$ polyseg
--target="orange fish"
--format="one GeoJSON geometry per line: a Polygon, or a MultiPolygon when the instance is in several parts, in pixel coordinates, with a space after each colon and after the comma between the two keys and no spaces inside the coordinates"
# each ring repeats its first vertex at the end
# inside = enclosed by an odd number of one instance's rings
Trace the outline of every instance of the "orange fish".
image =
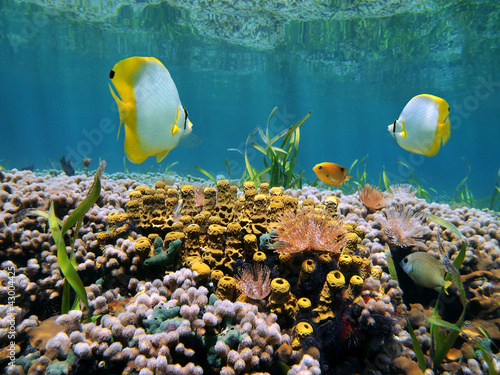
{"type": "Polygon", "coordinates": [[[313,170],[321,181],[329,185],[336,186],[340,186],[346,181],[351,178],[351,176],[347,176],[348,170],[344,167],[334,163],[324,162],[314,166],[313,170]]]}

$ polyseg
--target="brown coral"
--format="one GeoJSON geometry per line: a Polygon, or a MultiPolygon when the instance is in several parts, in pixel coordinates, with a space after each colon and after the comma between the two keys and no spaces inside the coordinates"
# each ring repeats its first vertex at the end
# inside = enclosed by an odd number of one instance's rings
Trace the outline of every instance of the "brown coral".
{"type": "Polygon", "coordinates": [[[359,197],[361,201],[367,208],[372,209],[380,209],[386,206],[387,204],[386,198],[384,193],[377,188],[373,187],[366,183],[362,191],[360,191],[358,187],[359,197]]]}
{"type": "Polygon", "coordinates": [[[271,293],[270,282],[270,274],[271,270],[266,265],[253,263],[245,265],[239,273],[235,276],[236,282],[246,296],[255,300],[261,300],[267,297],[271,293]]]}
{"type": "Polygon", "coordinates": [[[317,250],[333,252],[339,252],[346,242],[345,234],[346,232],[340,221],[329,216],[324,210],[318,211],[303,207],[295,212],[290,210],[285,212],[278,220],[272,229],[276,233],[277,237],[271,247],[281,254],[287,254],[301,252],[311,250],[317,250]]]}
{"type": "Polygon", "coordinates": [[[417,244],[416,240],[422,237],[425,229],[422,225],[423,217],[422,213],[416,213],[412,211],[411,206],[406,206],[398,204],[394,204],[388,208],[383,210],[385,217],[379,220],[380,224],[383,226],[383,230],[390,239],[392,243],[402,247],[412,246],[417,244]]]}

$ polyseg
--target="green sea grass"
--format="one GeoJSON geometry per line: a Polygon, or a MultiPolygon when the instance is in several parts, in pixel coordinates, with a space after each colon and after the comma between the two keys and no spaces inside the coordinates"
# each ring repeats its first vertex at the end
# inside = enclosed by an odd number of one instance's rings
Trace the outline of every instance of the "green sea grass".
{"type": "Polygon", "coordinates": [[[278,107],[275,107],[269,115],[265,132],[259,127],[253,130],[247,138],[246,145],[244,153],[236,149],[228,149],[232,151],[237,151],[243,154],[245,165],[245,171],[243,172],[242,181],[248,179],[254,181],[255,185],[260,185],[263,181],[263,176],[269,174],[268,182],[271,187],[278,186],[285,188],[301,188],[304,177],[304,171],[295,172],[300,139],[300,127],[311,114],[311,111],[299,121],[271,138],[269,131],[269,125],[278,107]],[[250,161],[248,155],[248,146],[250,145],[263,154],[263,160],[264,168],[259,171],[250,161]],[[263,145],[251,140],[257,133],[261,138],[263,145]],[[281,138],[281,143],[276,144],[281,138]]]}
{"type": "MultiPolygon", "coordinates": [[[[430,354],[432,361],[432,367],[434,371],[438,370],[450,349],[453,347],[460,333],[465,334],[461,328],[464,325],[467,302],[465,291],[458,270],[461,266],[465,258],[466,248],[466,243],[461,233],[458,228],[443,218],[428,214],[428,219],[433,221],[454,233],[461,241],[461,248],[452,265],[449,260],[443,258],[448,274],[445,276],[448,280],[452,279],[458,289],[459,295],[463,308],[461,315],[455,323],[447,322],[439,317],[438,307],[444,288],[441,289],[431,317],[426,319],[430,323],[431,345],[430,354]]],[[[408,328],[413,344],[419,367],[424,372],[427,368],[426,363],[422,348],[420,347],[416,336],[409,321],[407,319],[408,328]]],[[[478,340],[473,339],[477,346],[482,351],[483,356],[489,367],[489,375],[498,375],[491,359],[491,355],[478,340]]],[[[445,257],[445,252],[441,242],[440,233],[438,236],[438,244],[443,257],[445,257]]],[[[484,334],[488,336],[486,332],[484,334]]]]}
{"type": "Polygon", "coordinates": [[[83,217],[94,204],[100,196],[101,186],[100,178],[106,163],[102,161],[94,177],[94,181],[89,193],[61,225],[55,214],[53,202],[51,203],[49,211],[49,224],[55,244],[57,245],[57,260],[62,273],[65,278],[63,289],[62,302],[62,313],[65,314],[70,310],[70,286],[75,292],[77,297],[72,308],[77,308],[79,299],[87,309],[88,305],[87,297],[84,285],[75,268],[74,259],[74,243],[78,237],[78,233],[83,221],[83,217]],[[67,253],[64,236],[74,225],[75,227],[71,243],[70,257],[67,253]]]}

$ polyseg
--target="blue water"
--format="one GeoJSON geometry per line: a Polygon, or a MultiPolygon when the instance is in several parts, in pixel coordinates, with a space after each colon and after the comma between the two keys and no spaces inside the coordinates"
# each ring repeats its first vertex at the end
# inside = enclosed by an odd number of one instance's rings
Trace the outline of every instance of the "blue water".
{"type": "MultiPolygon", "coordinates": [[[[244,149],[247,135],[258,126],[264,127],[272,108],[279,107],[269,130],[273,136],[312,111],[312,116],[302,125],[298,162],[307,179],[314,181],[313,165],[329,160],[348,167],[355,161],[365,157],[369,182],[376,184],[384,167],[392,183],[406,181],[410,172],[397,161],[403,161],[424,185],[437,190],[439,195],[453,195],[456,187],[467,174],[467,161],[472,169],[467,184],[478,200],[492,196],[500,167],[500,21],[500,6],[494,1],[478,2],[411,1],[391,4],[378,10],[359,1],[317,1],[315,11],[279,2],[270,2],[262,11],[250,1],[235,6],[207,3],[203,14],[196,2],[180,2],[178,7],[157,1],[139,2],[134,6],[125,5],[115,10],[109,3],[96,1],[52,2],[48,5],[0,0],[0,77],[2,84],[0,94],[0,165],[17,168],[34,165],[35,169],[60,168],[59,158],[65,154],[80,171],[84,156],[92,159],[91,169],[105,158],[107,172],[130,171],[163,171],[170,163],[179,162],[172,168],[176,173],[202,176],[192,165],[197,164],[214,175],[228,175],[224,159],[230,162],[232,179],[241,177],[244,165],[242,156],[228,148],[244,149]],[[182,103],[188,109],[195,132],[204,142],[195,148],[177,147],[158,165],[153,157],[140,165],[124,164],[123,131],[117,141],[118,113],[108,88],[110,68],[121,59],[134,55],[155,56],[168,68],[177,86],[182,103]],[[449,141],[435,157],[429,158],[408,152],[399,147],[387,131],[387,125],[393,122],[410,99],[420,93],[429,93],[446,99],[451,107],[452,134],[449,141]],[[335,6],[343,15],[340,20],[316,15],[314,11],[330,12],[335,6]],[[267,21],[252,32],[242,32],[260,18],[267,21]],[[273,34],[274,27],[282,32],[273,34]]],[[[252,163],[261,167],[261,156],[253,151],[248,155],[252,163]]]]}

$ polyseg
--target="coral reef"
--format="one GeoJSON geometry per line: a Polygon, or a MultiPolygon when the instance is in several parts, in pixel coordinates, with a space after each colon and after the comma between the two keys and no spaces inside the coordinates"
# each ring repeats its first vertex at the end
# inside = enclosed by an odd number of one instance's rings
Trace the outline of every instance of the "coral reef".
{"type": "MultiPolygon", "coordinates": [[[[423,349],[430,350],[429,324],[426,320],[432,309],[433,290],[418,291],[413,283],[399,272],[399,284],[388,275],[385,251],[388,244],[396,262],[413,251],[426,251],[439,256],[435,222],[424,223],[423,216],[430,212],[455,224],[469,243],[461,274],[469,301],[467,335],[484,340],[480,326],[487,330],[493,343],[500,344],[498,290],[500,252],[499,219],[491,213],[469,208],[456,209],[415,198],[409,187],[396,187],[385,198],[388,204],[384,211],[368,207],[359,194],[344,196],[340,192],[322,191],[307,187],[301,190],[286,190],[245,183],[241,192],[225,180],[219,180],[216,187],[199,187],[161,181],[144,184],[129,180],[103,179],[102,193],[97,203],[85,216],[80,233],[74,244],[74,264],[86,288],[90,308],[59,315],[64,282],[57,263],[56,250],[44,214],[52,201],[61,220],[84,198],[93,180],[85,176],[37,176],[30,171],[6,171],[0,184],[0,307],[0,348],[7,352],[9,331],[15,333],[17,347],[13,347],[13,360],[3,361],[7,374],[48,373],[76,373],[84,367],[86,372],[146,374],[163,373],[212,374],[279,373],[280,362],[287,365],[289,374],[380,373],[417,373],[416,357],[406,325],[407,316],[423,349]],[[8,304],[10,294],[15,295],[15,307],[8,304]]],[[[450,372],[477,373],[489,372],[482,354],[471,340],[462,339],[450,352],[441,370],[450,372]]],[[[449,230],[441,233],[445,254],[454,260],[462,242],[449,230]]],[[[444,312],[453,319],[453,300],[444,312]]],[[[494,363],[499,361],[495,348],[489,345],[494,363]]],[[[457,293],[450,286],[450,299],[457,293]]]]}

